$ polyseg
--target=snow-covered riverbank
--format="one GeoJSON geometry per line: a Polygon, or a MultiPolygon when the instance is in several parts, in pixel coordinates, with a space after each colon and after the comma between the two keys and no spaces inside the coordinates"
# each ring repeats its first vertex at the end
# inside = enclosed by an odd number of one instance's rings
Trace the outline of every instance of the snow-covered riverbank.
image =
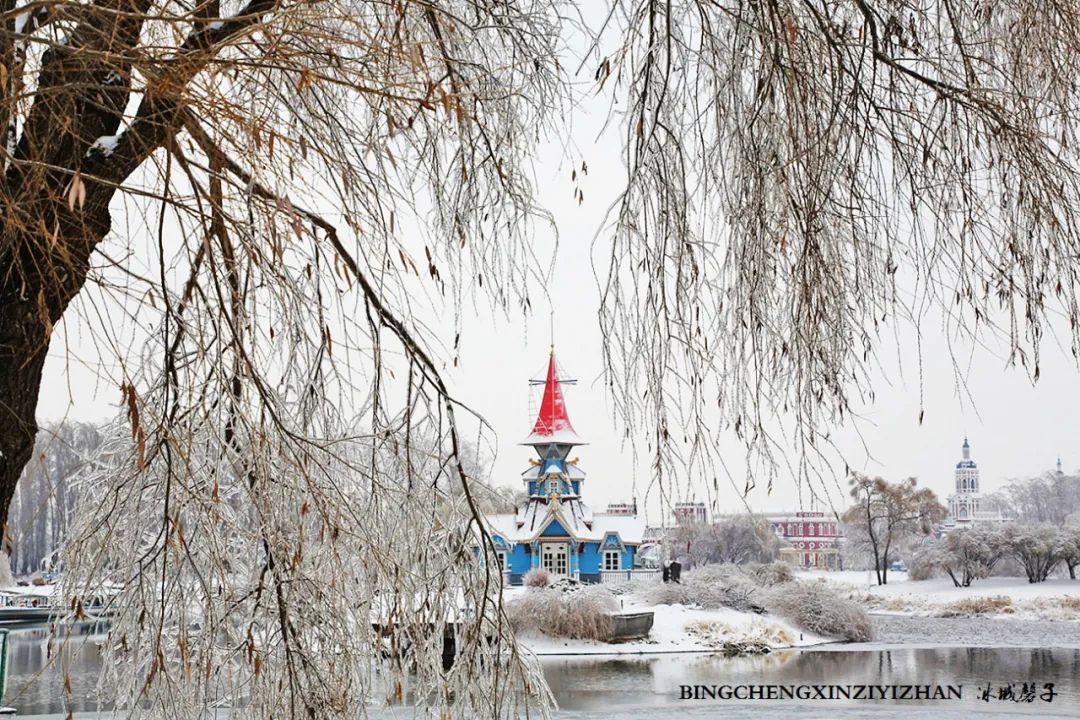
{"type": "Polygon", "coordinates": [[[520,642],[537,655],[611,655],[686,652],[720,652],[725,643],[761,643],[773,648],[808,646],[832,640],[800,631],[781,619],[728,609],[706,610],[678,605],[650,605],[627,603],[624,607],[625,612],[654,612],[654,624],[649,637],[643,640],[614,644],[585,640],[575,640],[534,635],[519,638],[520,642]]]}
{"type": "Polygon", "coordinates": [[[1057,578],[1033,584],[1022,577],[993,577],[975,581],[969,588],[956,588],[950,578],[936,578],[920,581],[910,581],[905,573],[889,573],[888,584],[881,586],[868,582],[869,573],[855,571],[833,572],[808,571],[796,574],[801,579],[820,578],[833,585],[835,589],[861,605],[870,613],[944,618],[977,616],[1056,621],[1080,621],[1080,580],[1057,578]]]}
{"type": "MultiPolygon", "coordinates": [[[[648,637],[642,640],[619,643],[607,643],[591,640],[558,638],[537,634],[519,635],[520,642],[536,655],[621,655],[690,652],[721,652],[731,644],[766,646],[771,649],[809,646],[834,640],[802,631],[786,620],[773,616],[739,611],[729,608],[705,609],[677,604],[650,604],[637,600],[631,595],[622,596],[621,612],[630,613],[652,612],[654,616],[653,627],[648,637]]],[[[528,590],[521,588],[508,588],[505,592],[506,600],[511,601],[528,590]]]]}

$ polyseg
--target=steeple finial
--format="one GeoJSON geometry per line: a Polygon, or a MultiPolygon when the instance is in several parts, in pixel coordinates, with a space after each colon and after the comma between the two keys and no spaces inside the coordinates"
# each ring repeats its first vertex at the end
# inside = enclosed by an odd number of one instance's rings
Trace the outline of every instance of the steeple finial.
{"type": "Polygon", "coordinates": [[[1056,475],[1063,475],[1062,466],[1062,462],[1060,456],[1058,456],[1056,464],[1056,475]]]}

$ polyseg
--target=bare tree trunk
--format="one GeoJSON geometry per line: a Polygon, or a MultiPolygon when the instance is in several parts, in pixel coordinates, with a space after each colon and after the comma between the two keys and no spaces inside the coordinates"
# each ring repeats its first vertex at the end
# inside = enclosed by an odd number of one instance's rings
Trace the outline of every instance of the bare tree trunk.
{"type": "Polygon", "coordinates": [[[0,293],[0,518],[4,518],[5,528],[9,506],[22,470],[31,458],[38,428],[35,415],[44,362],[49,340],[49,334],[37,306],[37,293],[28,297],[33,288],[22,288],[19,277],[9,277],[4,280],[3,289],[0,293]]]}
{"type": "MultiPolygon", "coordinates": [[[[38,430],[36,411],[43,370],[53,328],[60,320],[66,308],[86,283],[91,253],[111,227],[108,204],[116,190],[87,182],[93,200],[78,211],[74,211],[52,190],[59,181],[46,184],[46,198],[38,202],[33,214],[40,218],[49,218],[55,231],[47,238],[43,232],[27,232],[9,227],[5,229],[7,247],[18,248],[7,257],[14,257],[0,282],[0,514],[6,531],[8,513],[21,473],[32,457],[38,430]]],[[[10,535],[5,532],[3,542],[5,552],[10,557],[10,535]]]]}

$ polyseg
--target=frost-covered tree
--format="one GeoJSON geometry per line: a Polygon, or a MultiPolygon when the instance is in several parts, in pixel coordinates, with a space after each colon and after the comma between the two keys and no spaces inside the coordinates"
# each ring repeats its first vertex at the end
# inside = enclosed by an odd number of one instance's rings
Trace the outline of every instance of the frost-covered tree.
{"type": "Polygon", "coordinates": [[[1059,529],[1049,524],[1025,525],[1010,523],[1001,530],[1003,541],[1007,551],[1022,565],[1030,584],[1045,581],[1053,569],[1062,559],[1062,535],[1059,529]]]}
{"type": "Polygon", "coordinates": [[[850,477],[850,494],[855,503],[844,513],[843,520],[849,532],[844,541],[865,550],[872,557],[878,585],[887,584],[888,565],[900,552],[905,542],[916,536],[929,534],[933,525],[946,517],[946,511],[930,488],[918,488],[914,477],[897,483],[890,483],[881,478],[872,478],[856,473],[850,477]]]}
{"type": "Polygon", "coordinates": [[[398,436],[352,436],[323,416],[307,430],[339,438],[331,443],[298,445],[252,427],[237,428],[236,443],[222,446],[212,423],[189,429],[184,446],[148,434],[145,458],[131,458],[127,427],[112,427],[104,451],[77,479],[81,509],[64,552],[64,589],[76,620],[93,597],[111,598],[115,610],[104,647],[104,698],[125,711],[195,718],[207,708],[223,706],[239,717],[354,718],[373,700],[394,705],[422,700],[450,713],[484,707],[490,717],[520,717],[534,701],[542,708],[550,702],[535,664],[520,655],[501,609],[501,583],[476,556],[485,552],[467,493],[447,492],[442,481],[458,472],[454,467],[420,468],[398,436]],[[451,668],[445,666],[444,637],[455,638],[456,658],[451,668]],[[421,698],[434,688],[444,688],[446,697],[421,698]]]}
{"type": "Polygon", "coordinates": [[[712,523],[696,523],[681,525],[676,528],[672,542],[675,550],[679,553],[686,551],[697,565],[715,563],[739,564],[772,562],[777,558],[781,542],[772,531],[769,522],[748,514],[723,517],[712,523]]]}
{"type": "MultiPolygon", "coordinates": [[[[99,476],[113,494],[102,523],[75,539],[100,565],[79,564],[84,582],[115,575],[146,614],[112,639],[143,678],[126,677],[131,705],[191,718],[224,686],[242,690],[247,714],[258,717],[347,716],[360,707],[365,652],[377,656],[382,646],[348,645],[348,654],[325,652],[345,640],[339,624],[297,624],[290,611],[322,618],[375,603],[350,593],[413,588],[417,536],[402,533],[402,517],[378,505],[356,507],[342,462],[364,469],[371,493],[439,506],[443,500],[392,445],[434,436],[471,516],[479,512],[459,456],[459,405],[440,372],[461,345],[460,325],[433,333],[420,306],[471,303],[497,311],[532,308],[544,277],[531,242],[539,218],[531,164],[541,143],[573,122],[579,78],[609,106],[627,170],[611,225],[601,230],[603,352],[620,418],[651,444],[659,483],[685,460],[700,471],[717,463],[719,429],[730,429],[767,462],[775,444],[766,423],[779,413],[794,420],[804,482],[829,429],[866,396],[883,325],[918,324],[924,312],[941,311],[949,334],[996,335],[1035,379],[1047,317],[1065,316],[1080,351],[1080,217],[1076,7],[986,6],[973,0],[900,6],[881,2],[612,2],[606,13],[572,0],[277,1],[19,0],[0,6],[0,127],[4,133],[0,254],[0,515],[5,516],[37,435],[36,409],[46,354],[76,312],[99,352],[118,354],[113,378],[128,420],[126,447],[114,436],[99,476]],[[230,623],[250,629],[243,651],[212,646],[230,623]],[[347,574],[364,557],[381,570],[355,582],[347,574]],[[321,543],[342,538],[343,516],[354,520],[337,558],[321,543]],[[139,525],[120,528],[122,506],[139,525]]],[[[470,676],[425,674],[422,697],[466,718],[514,712],[490,669],[470,676]]],[[[456,582],[496,582],[469,572],[474,557],[460,549],[474,516],[450,528],[440,591],[457,596],[456,582]]]]}
{"type": "Polygon", "coordinates": [[[993,526],[977,526],[955,530],[940,539],[929,539],[917,546],[912,553],[909,569],[911,579],[925,579],[938,570],[949,576],[955,587],[969,587],[974,580],[988,577],[1007,551],[1005,536],[1001,529],[993,526]]]}
{"type": "Polygon", "coordinates": [[[1040,523],[1048,523],[1058,526],[1065,524],[1069,516],[1080,513],[1080,476],[1051,472],[1037,477],[1011,480],[1005,487],[992,494],[991,501],[1009,518],[1025,524],[1040,523]]]}
{"type": "Polygon", "coordinates": [[[57,554],[67,535],[78,497],[71,486],[71,481],[89,459],[95,456],[102,441],[98,427],[90,423],[64,421],[43,425],[38,434],[32,458],[23,471],[9,509],[7,530],[11,545],[11,569],[13,573],[23,574],[41,570],[44,565],[53,565],[58,558],[57,554]]]}
{"type": "Polygon", "coordinates": [[[1060,554],[1061,560],[1067,567],[1070,579],[1076,579],[1076,569],[1080,564],[1080,517],[1074,516],[1060,529],[1060,554]]]}

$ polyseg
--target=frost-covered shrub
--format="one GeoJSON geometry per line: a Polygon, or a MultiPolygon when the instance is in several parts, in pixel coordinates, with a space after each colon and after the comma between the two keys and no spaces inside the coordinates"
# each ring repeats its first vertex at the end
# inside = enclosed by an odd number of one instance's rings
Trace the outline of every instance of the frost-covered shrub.
{"type": "Polygon", "coordinates": [[[742,570],[760,585],[768,587],[794,581],[794,575],[790,565],[784,562],[775,562],[766,564],[754,564],[743,566],[742,570]]]}
{"type": "Polygon", "coordinates": [[[944,541],[931,537],[913,545],[906,555],[905,560],[908,570],[908,578],[912,581],[921,581],[942,575],[942,567],[948,558],[944,545],[944,541]]]}
{"type": "Polygon", "coordinates": [[[619,607],[618,602],[610,592],[600,586],[582,586],[568,590],[545,588],[532,591],[507,605],[507,614],[515,632],[524,634],[541,633],[553,637],[580,639],[609,640],[611,633],[611,616],[619,607]]]}
{"type": "Polygon", "coordinates": [[[687,624],[686,631],[700,642],[717,649],[729,656],[761,654],[768,654],[773,648],[790,646],[796,641],[789,631],[777,625],[769,624],[756,619],[748,628],[736,628],[722,622],[708,621],[695,621],[687,624]]]}
{"type": "Polygon", "coordinates": [[[983,615],[1010,614],[1014,612],[1011,598],[1004,596],[992,596],[988,597],[974,597],[948,603],[939,611],[938,616],[943,617],[967,617],[983,615]]]}
{"type": "Polygon", "coordinates": [[[754,597],[758,589],[758,584],[734,565],[712,565],[691,571],[683,575],[680,583],[668,583],[652,584],[641,588],[638,592],[641,597],[652,604],[671,604],[694,605],[707,609],[726,607],[742,611],[762,612],[763,608],[754,597]]]}
{"type": "Polygon", "coordinates": [[[868,614],[859,605],[831,590],[823,581],[786,583],[771,589],[765,595],[766,605],[770,611],[787,619],[799,627],[812,633],[857,642],[869,641],[873,636],[868,614]]]}
{"type": "Polygon", "coordinates": [[[525,573],[522,580],[525,586],[531,588],[546,588],[551,582],[551,575],[548,570],[541,568],[534,568],[525,573]]]}

